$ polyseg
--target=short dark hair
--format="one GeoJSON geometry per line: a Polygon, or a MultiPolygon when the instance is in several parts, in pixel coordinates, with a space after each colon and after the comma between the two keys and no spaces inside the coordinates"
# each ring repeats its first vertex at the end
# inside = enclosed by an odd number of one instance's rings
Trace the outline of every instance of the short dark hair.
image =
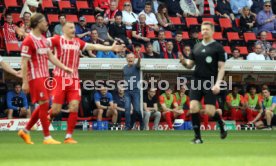
{"type": "Polygon", "coordinates": [[[10,16],[12,16],[12,13],[7,13],[6,12],[5,17],[10,16]]]}
{"type": "Polygon", "coordinates": [[[45,16],[44,15],[40,13],[37,13],[31,17],[30,22],[30,27],[32,28],[36,28],[37,26],[44,17],[45,19],[45,16]]]}
{"type": "Polygon", "coordinates": [[[209,25],[214,31],[214,24],[212,22],[208,21],[204,21],[203,20],[202,25],[209,25]]]}
{"type": "Polygon", "coordinates": [[[58,18],[63,17],[67,18],[66,17],[66,15],[64,14],[60,14],[58,17],[58,18]]]}
{"type": "Polygon", "coordinates": [[[235,47],[235,48],[232,49],[232,52],[237,51],[240,53],[240,50],[239,49],[235,47]]]}
{"type": "Polygon", "coordinates": [[[151,1],[150,3],[149,1],[145,3],[145,6],[152,6],[151,1]]]}
{"type": "Polygon", "coordinates": [[[147,42],[145,45],[146,49],[147,48],[151,45],[153,44],[151,42],[147,42]]]}
{"type": "Polygon", "coordinates": [[[269,49],[269,52],[276,51],[276,48],[273,48],[273,47],[269,49]]]}
{"type": "Polygon", "coordinates": [[[29,14],[31,17],[31,13],[29,12],[24,12],[23,17],[27,14],[29,14]]]}
{"type": "Polygon", "coordinates": [[[182,35],[182,31],[177,31],[175,35],[175,36],[178,35],[182,35]]]}

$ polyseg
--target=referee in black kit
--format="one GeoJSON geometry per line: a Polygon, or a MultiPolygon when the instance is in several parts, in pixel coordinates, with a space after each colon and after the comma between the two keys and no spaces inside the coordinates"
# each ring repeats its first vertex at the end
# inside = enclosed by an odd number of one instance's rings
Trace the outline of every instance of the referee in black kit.
{"type": "Polygon", "coordinates": [[[199,109],[201,99],[204,95],[205,100],[206,108],[208,115],[218,122],[220,129],[220,135],[221,139],[225,139],[227,136],[227,132],[224,127],[224,123],[221,118],[219,114],[215,112],[216,96],[220,91],[220,83],[224,76],[225,71],[224,67],[225,63],[225,52],[222,45],[217,42],[213,39],[214,25],[210,22],[203,22],[201,26],[201,30],[203,41],[195,45],[188,60],[180,56],[180,62],[185,68],[192,69],[195,65],[195,69],[191,83],[190,94],[190,112],[192,119],[192,123],[195,134],[195,138],[192,140],[194,144],[202,144],[203,142],[201,138],[200,129],[200,107],[199,109]],[[211,83],[212,78],[214,83],[212,85],[211,83]],[[206,85],[206,87],[203,86],[206,85]]]}

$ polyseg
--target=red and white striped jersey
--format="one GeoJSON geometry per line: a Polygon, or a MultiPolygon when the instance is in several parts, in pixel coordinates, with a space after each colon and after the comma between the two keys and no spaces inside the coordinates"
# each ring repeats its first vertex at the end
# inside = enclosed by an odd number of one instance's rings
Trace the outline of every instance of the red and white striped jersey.
{"type": "Polygon", "coordinates": [[[78,38],[73,38],[72,40],[68,40],[66,39],[62,36],[55,35],[54,37],[50,38],[48,38],[50,45],[51,48],[55,50],[55,53],[57,57],[62,63],[68,67],[73,69],[73,74],[69,74],[63,70],[56,66],[53,72],[55,76],[74,78],[79,78],[78,70],[79,66],[80,56],[80,51],[84,50],[86,46],[86,43],[78,38]]]}
{"type": "Polygon", "coordinates": [[[39,78],[48,77],[49,77],[48,58],[48,52],[50,49],[48,45],[48,42],[46,38],[42,36],[39,38],[30,33],[24,40],[21,47],[21,56],[25,57],[29,57],[30,59],[28,62],[28,80],[31,80],[39,78]]]}
{"type": "Polygon", "coordinates": [[[4,35],[6,43],[14,43],[18,42],[18,39],[16,37],[16,33],[15,31],[17,27],[15,24],[10,24],[6,22],[5,24],[4,22],[3,29],[4,35]]]}

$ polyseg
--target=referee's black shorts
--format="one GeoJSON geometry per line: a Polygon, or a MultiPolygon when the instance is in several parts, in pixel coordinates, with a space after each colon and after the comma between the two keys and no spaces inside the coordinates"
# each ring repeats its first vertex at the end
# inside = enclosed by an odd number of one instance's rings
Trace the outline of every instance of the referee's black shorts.
{"type": "Polygon", "coordinates": [[[210,80],[194,78],[193,77],[191,81],[190,94],[190,100],[196,100],[200,102],[203,96],[205,100],[204,103],[205,104],[214,105],[215,107],[216,103],[216,95],[214,94],[213,93],[211,89],[211,84],[210,80]]]}

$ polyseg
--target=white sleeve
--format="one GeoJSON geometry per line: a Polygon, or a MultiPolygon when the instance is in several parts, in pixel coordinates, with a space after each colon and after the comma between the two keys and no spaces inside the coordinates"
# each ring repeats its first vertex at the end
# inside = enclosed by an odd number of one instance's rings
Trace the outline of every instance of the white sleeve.
{"type": "Polygon", "coordinates": [[[0,57],[0,62],[4,61],[3,60],[3,57],[1,55],[0,57]]]}

